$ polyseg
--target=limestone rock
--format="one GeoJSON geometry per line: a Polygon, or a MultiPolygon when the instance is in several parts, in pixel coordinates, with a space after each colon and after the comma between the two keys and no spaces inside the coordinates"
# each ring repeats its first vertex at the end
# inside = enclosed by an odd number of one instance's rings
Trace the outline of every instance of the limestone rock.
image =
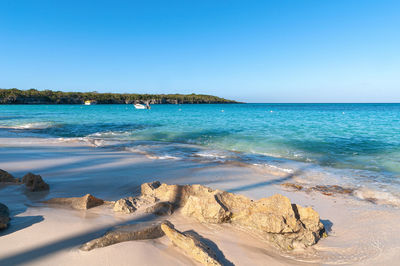
{"type": "Polygon", "coordinates": [[[169,202],[173,204],[178,207],[180,206],[184,206],[186,202],[190,196],[207,197],[212,197],[222,191],[217,190],[213,190],[207,187],[200,185],[174,185],[162,184],[158,181],[149,183],[145,183],[141,185],[141,194],[143,198],[154,198],[157,200],[165,202],[169,202]]]}
{"type": "Polygon", "coordinates": [[[184,251],[184,253],[196,260],[204,265],[222,265],[217,259],[216,254],[212,250],[212,249],[198,239],[193,235],[189,234],[185,234],[177,230],[170,224],[162,224],[161,227],[162,230],[172,243],[184,251]]]}
{"type": "Polygon", "coordinates": [[[136,211],[136,207],[132,205],[134,204],[130,200],[126,198],[125,199],[121,199],[115,202],[113,209],[115,212],[132,213],[136,211]]]}
{"type": "Polygon", "coordinates": [[[10,221],[9,214],[9,210],[7,206],[1,203],[0,204],[0,231],[1,229],[5,229],[8,227],[9,219],[10,221]]]}
{"type": "Polygon", "coordinates": [[[193,217],[201,222],[218,223],[228,222],[231,216],[231,212],[223,205],[220,202],[216,200],[216,195],[213,194],[203,195],[203,197],[195,196],[191,196],[187,199],[186,203],[181,210],[181,213],[189,217],[193,217]]]}
{"type": "Polygon", "coordinates": [[[233,194],[225,192],[219,195],[219,197],[222,203],[233,213],[231,222],[239,225],[256,229],[270,233],[287,233],[298,232],[301,227],[301,223],[296,218],[290,201],[287,197],[277,194],[268,198],[264,198],[257,201],[252,201],[243,196],[233,194]]]}
{"type": "Polygon", "coordinates": [[[145,209],[146,214],[147,213],[151,213],[162,216],[163,215],[171,215],[173,211],[173,207],[171,203],[167,202],[159,202],[145,209]]]}
{"type": "Polygon", "coordinates": [[[293,208],[299,219],[306,228],[307,229],[311,231],[316,231],[320,230],[322,225],[320,221],[320,217],[318,213],[310,207],[303,207],[299,205],[295,204],[293,204],[293,208]],[[296,209],[297,209],[297,213],[296,213],[296,209]]]}
{"type": "Polygon", "coordinates": [[[61,198],[54,198],[47,201],[45,201],[45,203],[54,204],[64,205],[75,209],[87,209],[98,206],[103,204],[105,202],[101,199],[99,199],[89,194],[84,195],[86,196],[81,197],[61,198]]]}
{"type": "Polygon", "coordinates": [[[119,200],[115,202],[113,210],[116,212],[120,212],[127,213],[127,214],[135,212],[137,209],[145,207],[155,203],[156,199],[152,197],[128,197],[119,200]]]}
{"type": "Polygon", "coordinates": [[[11,183],[18,183],[19,181],[19,179],[15,178],[9,173],[8,172],[1,169],[0,170],[0,182],[11,183]]]}
{"type": "Polygon", "coordinates": [[[98,248],[104,247],[118,243],[127,241],[138,240],[153,239],[158,238],[164,236],[164,232],[160,229],[162,224],[169,224],[169,221],[160,221],[156,222],[146,222],[138,224],[134,224],[121,226],[116,227],[107,232],[104,236],[101,237],[88,242],[81,246],[80,249],[84,251],[89,251],[93,249],[98,248]]]}
{"type": "Polygon", "coordinates": [[[277,194],[270,197],[254,201],[244,196],[230,193],[218,190],[213,190],[207,187],[199,185],[169,185],[158,182],[146,183],[142,185],[142,197],[151,197],[174,204],[175,208],[181,208],[182,214],[196,219],[201,222],[216,223],[221,223],[228,222],[241,227],[257,231],[262,233],[271,241],[281,247],[287,249],[291,249],[298,246],[309,246],[315,244],[320,238],[324,232],[324,226],[320,221],[318,213],[311,208],[304,208],[296,204],[292,204],[287,197],[277,194]]]}
{"type": "Polygon", "coordinates": [[[42,191],[49,190],[49,185],[43,181],[42,177],[40,175],[36,175],[32,173],[29,173],[24,176],[23,175],[22,181],[30,191],[34,192],[38,191],[42,191]]]}

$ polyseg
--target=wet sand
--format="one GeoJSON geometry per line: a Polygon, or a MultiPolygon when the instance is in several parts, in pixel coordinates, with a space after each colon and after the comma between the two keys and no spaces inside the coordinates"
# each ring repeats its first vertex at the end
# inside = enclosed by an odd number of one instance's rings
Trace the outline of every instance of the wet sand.
{"type": "Polygon", "coordinates": [[[296,265],[323,264],[396,265],[400,259],[400,228],[400,212],[397,208],[359,200],[348,195],[326,195],[316,192],[302,192],[281,187],[282,183],[293,181],[295,177],[289,173],[268,172],[240,165],[195,162],[191,161],[150,159],[142,155],[109,148],[97,148],[78,141],[61,141],[57,139],[11,138],[0,138],[0,167],[19,178],[29,171],[41,175],[50,186],[50,192],[27,193],[23,186],[5,185],[0,186],[0,201],[9,207],[12,219],[9,228],[0,233],[0,265],[26,264],[33,265],[138,265],[197,265],[191,259],[185,256],[164,237],[156,240],[130,241],[87,252],[78,250],[80,245],[101,235],[113,225],[138,222],[160,217],[114,213],[110,208],[103,206],[84,211],[48,207],[38,202],[49,198],[80,196],[89,193],[106,200],[116,200],[123,197],[139,195],[141,183],[157,180],[171,184],[200,184],[248,196],[257,199],[279,193],[289,197],[292,202],[305,206],[312,206],[320,215],[329,235],[310,248],[288,252],[279,251],[256,235],[249,234],[229,225],[203,225],[178,215],[171,216],[171,220],[180,231],[194,230],[217,246],[227,265],[296,265]]]}

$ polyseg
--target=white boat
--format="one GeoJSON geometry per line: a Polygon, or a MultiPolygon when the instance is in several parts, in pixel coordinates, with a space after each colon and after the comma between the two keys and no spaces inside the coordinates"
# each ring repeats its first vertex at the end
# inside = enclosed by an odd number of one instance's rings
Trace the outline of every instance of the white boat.
{"type": "Polygon", "coordinates": [[[134,107],[137,109],[146,109],[146,106],[145,106],[141,104],[134,104],[134,107]]]}
{"type": "Polygon", "coordinates": [[[86,105],[91,105],[92,103],[92,101],[88,100],[83,103],[86,105]]]}

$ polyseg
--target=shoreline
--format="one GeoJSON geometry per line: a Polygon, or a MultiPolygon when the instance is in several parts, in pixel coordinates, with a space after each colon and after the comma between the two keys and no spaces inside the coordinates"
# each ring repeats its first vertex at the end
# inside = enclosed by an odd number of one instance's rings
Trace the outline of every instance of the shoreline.
{"type": "MultiPolygon", "coordinates": [[[[124,151],[116,151],[111,149],[90,147],[82,143],[61,143],[57,140],[29,138],[0,138],[0,157],[5,158],[0,164],[0,168],[8,171],[16,176],[21,176],[28,171],[40,174],[51,186],[49,193],[40,193],[33,196],[26,193],[20,187],[9,185],[1,187],[0,201],[10,207],[12,220],[10,228],[1,233],[0,245],[7,256],[0,255],[0,261],[11,254],[15,254],[14,259],[26,259],[28,246],[24,239],[31,237],[36,240],[29,242],[31,250],[52,241],[58,243],[64,238],[92,230],[93,223],[100,227],[107,228],[113,223],[126,220],[127,216],[112,214],[101,208],[95,208],[87,213],[49,208],[37,205],[37,201],[55,197],[81,196],[88,193],[107,200],[115,200],[122,197],[138,194],[140,184],[157,180],[171,184],[202,184],[210,187],[240,194],[256,199],[279,193],[288,197],[291,201],[304,206],[311,206],[317,211],[328,230],[328,237],[306,250],[286,253],[274,251],[267,244],[258,242],[249,247],[250,239],[235,243],[235,239],[224,238],[222,233],[214,228],[210,230],[198,229],[201,233],[218,242],[218,246],[229,260],[239,265],[269,261],[271,265],[307,263],[305,264],[349,264],[372,265],[376,262],[385,261],[386,265],[395,264],[399,258],[399,240],[393,239],[400,216],[395,208],[382,205],[377,205],[342,195],[327,196],[317,192],[308,193],[296,191],[282,187],[281,176],[259,172],[252,168],[234,165],[221,165],[183,161],[149,159],[145,156],[124,151]],[[243,261],[245,257],[254,259],[251,261],[243,261]],[[21,243],[14,246],[7,243],[21,243]],[[371,217],[380,217],[370,221],[371,217]],[[65,224],[65,220],[72,220],[65,224]]],[[[124,254],[133,247],[152,254],[162,251],[163,256],[151,258],[151,264],[187,264],[186,260],[178,261],[167,244],[157,240],[126,242],[97,250],[95,256],[80,253],[76,251],[76,244],[47,254],[46,249],[41,249],[42,254],[32,263],[57,263],[74,260],[74,264],[101,264],[105,262],[123,264],[130,260],[124,254]],[[113,256],[117,261],[109,261],[113,256]]],[[[183,228],[194,227],[193,223],[180,219],[176,223],[183,228]]],[[[143,256],[138,261],[149,263],[150,257],[133,252],[137,256],[143,256]]]]}

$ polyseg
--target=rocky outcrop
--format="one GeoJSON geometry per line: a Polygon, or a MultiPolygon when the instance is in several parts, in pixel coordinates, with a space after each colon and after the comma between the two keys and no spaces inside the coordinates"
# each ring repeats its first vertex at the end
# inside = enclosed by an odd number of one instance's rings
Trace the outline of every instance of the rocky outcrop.
{"type": "Polygon", "coordinates": [[[154,198],[157,200],[173,204],[175,208],[180,208],[182,214],[186,216],[194,218],[201,222],[214,223],[223,223],[228,222],[241,227],[250,229],[262,233],[275,244],[285,249],[291,249],[300,246],[309,246],[315,244],[320,238],[324,232],[324,227],[320,220],[318,213],[311,208],[306,208],[291,203],[287,197],[278,194],[273,196],[255,201],[251,200],[247,197],[209,188],[201,185],[169,185],[158,182],[146,183],[142,185],[142,198],[154,198]]]}
{"type": "Polygon", "coordinates": [[[81,197],[61,198],[54,198],[44,202],[44,203],[62,205],[76,209],[84,210],[92,208],[104,204],[104,201],[93,196],[94,195],[86,194],[85,196],[81,197]]]}
{"type": "Polygon", "coordinates": [[[20,180],[16,178],[6,171],[5,171],[1,169],[0,170],[0,184],[1,182],[8,183],[18,183],[19,181],[20,180]]]}
{"type": "Polygon", "coordinates": [[[104,247],[118,243],[127,241],[138,240],[153,239],[158,238],[164,236],[164,232],[162,231],[161,226],[164,225],[171,224],[167,221],[159,221],[157,222],[146,222],[138,224],[134,224],[121,226],[116,227],[109,231],[103,236],[88,242],[81,246],[80,249],[84,251],[89,251],[93,249],[98,248],[104,247]]]}
{"type": "Polygon", "coordinates": [[[222,265],[217,259],[216,254],[212,251],[213,250],[193,235],[189,234],[185,234],[177,230],[170,224],[164,223],[166,224],[161,224],[161,229],[174,245],[181,249],[185,254],[204,265],[208,265],[213,266],[218,265],[222,265]]]}
{"type": "Polygon", "coordinates": [[[136,211],[136,206],[134,206],[133,202],[127,198],[123,198],[125,199],[121,199],[115,202],[113,209],[116,212],[128,213],[132,213],[136,211]]]}
{"type": "Polygon", "coordinates": [[[113,209],[115,212],[132,213],[136,211],[138,209],[155,203],[155,198],[149,197],[148,198],[142,197],[128,197],[119,200],[115,202],[113,209]]]}
{"type": "Polygon", "coordinates": [[[9,219],[10,221],[9,214],[9,210],[7,206],[1,203],[0,204],[0,230],[5,229],[8,227],[9,219]]]}
{"type": "Polygon", "coordinates": [[[22,177],[22,183],[24,183],[27,189],[33,192],[50,190],[49,189],[49,185],[43,181],[42,177],[40,175],[36,175],[32,173],[29,173],[22,177]]]}
{"type": "Polygon", "coordinates": [[[173,211],[173,207],[171,203],[167,202],[159,202],[145,209],[146,214],[147,213],[153,213],[153,214],[161,216],[166,215],[171,215],[173,211]]]}

